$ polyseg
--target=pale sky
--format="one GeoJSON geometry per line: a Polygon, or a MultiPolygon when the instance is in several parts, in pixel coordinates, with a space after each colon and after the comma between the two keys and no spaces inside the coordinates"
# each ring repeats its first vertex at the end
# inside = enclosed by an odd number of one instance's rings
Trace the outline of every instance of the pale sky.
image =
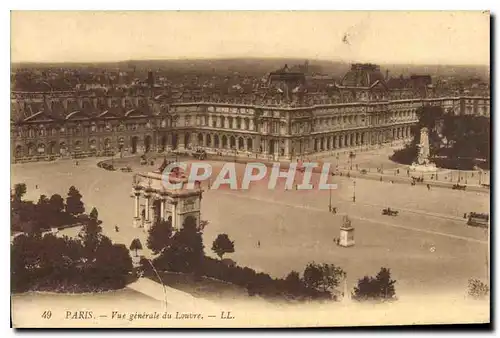
{"type": "Polygon", "coordinates": [[[116,61],[134,59],[211,58],[246,57],[281,57],[385,63],[458,64],[474,64],[489,65],[490,51],[490,17],[488,12],[335,12],[331,11],[287,12],[160,12],[90,12],[25,12],[13,11],[11,17],[11,62],[57,62],[116,61]],[[342,41],[346,33],[349,45],[342,41]]]}

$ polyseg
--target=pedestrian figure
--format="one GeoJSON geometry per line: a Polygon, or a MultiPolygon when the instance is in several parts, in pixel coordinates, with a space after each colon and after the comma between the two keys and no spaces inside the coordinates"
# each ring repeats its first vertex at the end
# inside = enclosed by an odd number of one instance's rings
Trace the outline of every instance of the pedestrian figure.
{"type": "Polygon", "coordinates": [[[257,244],[258,246],[259,249],[261,245],[260,240],[259,240],[257,244]]]}
{"type": "Polygon", "coordinates": [[[398,175],[400,172],[400,170],[398,168],[396,172],[397,172],[398,175]]]}
{"type": "Polygon", "coordinates": [[[35,189],[38,189],[38,185],[35,185],[35,189]]]}
{"type": "Polygon", "coordinates": [[[115,232],[119,232],[119,230],[118,226],[115,225],[115,232]]]}
{"type": "Polygon", "coordinates": [[[466,219],[467,217],[467,213],[464,213],[463,218],[466,219]]]}
{"type": "Polygon", "coordinates": [[[382,177],[380,177],[380,182],[382,182],[382,177]]]}
{"type": "Polygon", "coordinates": [[[430,186],[431,185],[427,184],[427,188],[430,192],[430,186]]]}

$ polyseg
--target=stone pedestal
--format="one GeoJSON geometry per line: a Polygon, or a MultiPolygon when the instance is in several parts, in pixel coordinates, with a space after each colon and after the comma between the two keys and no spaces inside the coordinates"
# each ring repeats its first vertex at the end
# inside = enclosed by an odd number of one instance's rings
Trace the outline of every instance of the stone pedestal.
{"type": "Polygon", "coordinates": [[[152,222],[150,220],[146,220],[145,222],[144,220],[144,231],[147,232],[148,232],[152,225],[152,222]]]}
{"type": "Polygon", "coordinates": [[[351,225],[351,223],[350,219],[346,216],[344,216],[342,226],[340,227],[340,231],[339,246],[346,247],[354,246],[355,242],[354,241],[354,229],[351,225]]]}
{"type": "Polygon", "coordinates": [[[354,228],[352,227],[341,227],[340,232],[339,246],[346,247],[354,246],[355,243],[354,238],[354,228]]]}
{"type": "Polygon", "coordinates": [[[133,223],[133,227],[136,228],[140,228],[144,225],[142,225],[142,222],[141,218],[137,217],[134,217],[133,223]]]}

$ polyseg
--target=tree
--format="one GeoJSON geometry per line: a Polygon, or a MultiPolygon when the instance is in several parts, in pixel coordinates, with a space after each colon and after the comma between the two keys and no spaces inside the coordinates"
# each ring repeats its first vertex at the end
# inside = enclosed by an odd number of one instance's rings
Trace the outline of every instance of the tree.
{"type": "Polygon", "coordinates": [[[147,242],[146,244],[149,249],[152,250],[154,254],[157,254],[170,245],[173,231],[172,225],[170,221],[158,220],[160,221],[155,222],[149,230],[147,242]]]}
{"type": "Polygon", "coordinates": [[[93,220],[98,221],[98,212],[96,208],[94,207],[93,207],[89,215],[89,218],[93,220]]]}
{"type": "Polygon", "coordinates": [[[345,276],[345,272],[339,267],[337,267],[333,264],[315,264],[314,262],[307,265],[304,271],[304,275],[303,279],[306,286],[307,287],[311,288],[325,292],[330,292],[335,290],[335,288],[339,286],[341,279],[345,276]]]}
{"type": "Polygon", "coordinates": [[[468,282],[468,295],[473,298],[476,299],[485,299],[489,294],[489,289],[488,285],[477,279],[470,279],[468,282]]]}
{"type": "Polygon", "coordinates": [[[82,196],[78,190],[73,186],[71,186],[68,192],[68,195],[66,199],[66,211],[73,216],[81,214],[85,212],[84,204],[81,200],[82,196]]]}
{"type": "Polygon", "coordinates": [[[82,229],[78,235],[79,239],[82,241],[84,257],[89,261],[95,260],[96,256],[96,252],[98,248],[103,240],[109,240],[106,236],[102,235],[102,227],[95,221],[91,221],[84,225],[82,229]]]}
{"type": "Polygon", "coordinates": [[[196,226],[196,220],[193,218],[187,217],[183,225],[182,229],[174,234],[168,246],[162,251],[160,255],[155,261],[161,265],[173,271],[182,272],[199,273],[204,257],[204,248],[201,233],[196,226]]]}
{"type": "Polygon", "coordinates": [[[51,221],[52,221],[50,209],[50,204],[49,199],[45,196],[47,195],[40,195],[39,199],[36,205],[36,220],[40,229],[47,229],[53,226],[51,221]]]}
{"type": "Polygon", "coordinates": [[[286,277],[284,280],[284,283],[287,290],[288,291],[292,294],[297,294],[305,287],[300,277],[299,273],[295,271],[291,271],[286,277]]]}
{"type": "Polygon", "coordinates": [[[217,255],[221,260],[223,256],[223,255],[227,253],[232,253],[235,251],[234,248],[234,241],[230,240],[227,234],[219,234],[215,240],[214,241],[212,247],[212,251],[217,254],[217,255]]]}
{"type": "Polygon", "coordinates": [[[14,185],[14,190],[13,199],[16,201],[21,201],[23,196],[26,194],[27,190],[26,184],[24,183],[19,183],[14,185]]]}
{"type": "Polygon", "coordinates": [[[65,207],[64,200],[59,194],[55,194],[51,196],[49,200],[49,204],[52,211],[56,213],[60,213],[64,211],[65,207]]]}
{"type": "Polygon", "coordinates": [[[135,238],[131,243],[129,249],[135,251],[135,255],[137,258],[137,250],[142,250],[143,248],[141,243],[139,239],[137,238],[135,238]]]}
{"type": "Polygon", "coordinates": [[[382,267],[376,277],[372,277],[366,276],[359,280],[357,287],[355,287],[353,295],[353,299],[360,301],[373,300],[383,300],[381,301],[394,300],[395,298],[395,289],[394,285],[396,281],[391,279],[390,270],[386,268],[382,267]]]}

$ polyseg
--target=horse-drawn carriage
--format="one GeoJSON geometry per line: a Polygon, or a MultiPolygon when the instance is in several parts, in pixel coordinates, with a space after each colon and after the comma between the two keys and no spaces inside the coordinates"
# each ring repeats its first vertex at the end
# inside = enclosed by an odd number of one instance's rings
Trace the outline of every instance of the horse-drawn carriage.
{"type": "Polygon", "coordinates": [[[489,224],[489,214],[484,213],[480,213],[473,212],[469,213],[468,218],[467,225],[471,226],[484,228],[488,228],[489,224]]]}
{"type": "Polygon", "coordinates": [[[205,160],[207,158],[207,154],[205,150],[201,150],[199,149],[193,152],[192,151],[192,156],[197,159],[200,160],[205,160]]]}
{"type": "Polygon", "coordinates": [[[382,215],[393,216],[397,216],[399,212],[395,210],[393,210],[389,208],[386,208],[382,210],[382,215]]]}

